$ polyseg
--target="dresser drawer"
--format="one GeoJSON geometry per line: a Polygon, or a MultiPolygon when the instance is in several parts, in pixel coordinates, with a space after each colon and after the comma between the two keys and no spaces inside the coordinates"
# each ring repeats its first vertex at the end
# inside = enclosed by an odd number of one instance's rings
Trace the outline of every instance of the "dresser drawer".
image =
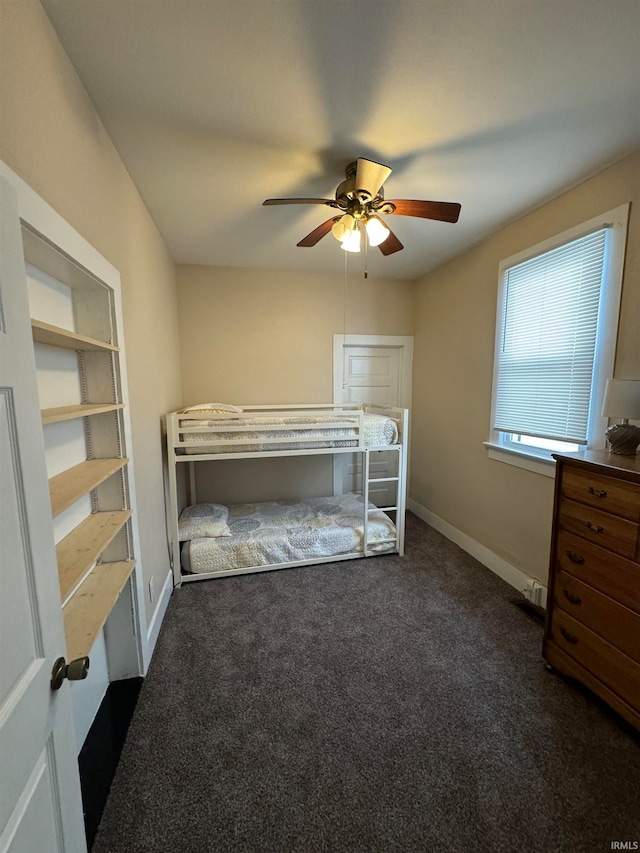
{"type": "Polygon", "coordinates": [[[555,581],[554,605],[562,609],[623,652],[636,660],[640,661],[640,616],[567,573],[561,571],[555,581]]]}
{"type": "Polygon", "coordinates": [[[627,482],[584,470],[565,467],[562,482],[562,495],[569,498],[637,523],[640,523],[640,486],[633,483],[627,482]]]}
{"type": "Polygon", "coordinates": [[[583,666],[603,683],[636,709],[640,707],[640,665],[605,640],[560,609],[554,609],[550,631],[550,638],[556,646],[583,666]]]}
{"type": "Polygon", "coordinates": [[[557,538],[555,563],[557,576],[561,570],[583,581],[629,608],[640,613],[640,565],[603,549],[565,530],[560,530],[557,538]]]}
{"type": "Polygon", "coordinates": [[[616,553],[634,560],[637,548],[639,525],[629,521],[566,498],[562,498],[559,509],[559,518],[561,527],[616,553]]]}

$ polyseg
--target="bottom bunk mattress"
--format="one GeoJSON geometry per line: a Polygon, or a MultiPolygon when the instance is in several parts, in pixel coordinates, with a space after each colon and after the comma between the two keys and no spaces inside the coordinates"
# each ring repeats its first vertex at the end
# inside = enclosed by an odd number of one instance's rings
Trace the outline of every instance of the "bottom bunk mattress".
{"type": "MultiPolygon", "coordinates": [[[[182,549],[182,564],[185,571],[192,573],[206,573],[308,560],[363,552],[364,525],[363,520],[363,499],[362,495],[349,494],[330,497],[311,498],[300,501],[278,501],[229,506],[228,526],[232,536],[192,539],[184,543],[182,549]]],[[[396,528],[390,518],[380,509],[369,514],[367,539],[370,552],[382,553],[396,550],[396,528]]]]}

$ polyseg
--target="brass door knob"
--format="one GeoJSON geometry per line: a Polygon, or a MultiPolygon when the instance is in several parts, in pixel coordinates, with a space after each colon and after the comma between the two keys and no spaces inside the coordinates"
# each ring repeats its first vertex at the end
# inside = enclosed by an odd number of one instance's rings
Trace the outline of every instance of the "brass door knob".
{"type": "Polygon", "coordinates": [[[67,664],[64,657],[59,657],[54,664],[52,671],[51,686],[51,690],[58,690],[61,686],[65,678],[67,678],[72,681],[83,680],[87,677],[90,664],[89,656],[85,656],[72,660],[67,664]]]}

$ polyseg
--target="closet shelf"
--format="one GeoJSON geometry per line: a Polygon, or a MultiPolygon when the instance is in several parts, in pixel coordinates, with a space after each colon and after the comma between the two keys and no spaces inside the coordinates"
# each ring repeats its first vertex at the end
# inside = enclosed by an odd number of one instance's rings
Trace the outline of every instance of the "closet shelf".
{"type": "Polygon", "coordinates": [[[79,351],[101,351],[118,352],[119,348],[112,344],[101,341],[37,320],[31,320],[33,342],[79,351]]]}
{"type": "Polygon", "coordinates": [[[97,564],[63,609],[63,616],[67,650],[67,656],[69,660],[88,655],[96,638],[103,627],[107,619],[135,566],[134,560],[97,564]]]}
{"type": "Polygon", "coordinates": [[[87,573],[96,562],[98,558],[124,526],[131,515],[131,510],[114,511],[93,513],[85,519],[56,546],[56,550],[61,597],[63,607],[78,588],[87,573]]]}
{"type": "Polygon", "coordinates": [[[138,623],[138,598],[143,598],[134,549],[135,513],[128,508],[129,494],[128,401],[124,363],[124,343],[121,339],[119,274],[112,268],[108,269],[95,251],[70,235],[64,249],[57,249],[57,239],[44,238],[25,223],[22,228],[24,260],[41,284],[26,294],[31,307],[30,334],[37,356],[32,371],[46,395],[39,404],[49,475],[48,484],[52,519],[42,533],[56,550],[59,594],[54,589],[56,603],[64,623],[66,646],[56,652],[69,660],[91,655],[91,665],[86,688],[75,695],[73,704],[81,709],[80,730],[99,709],[101,685],[124,672],[135,674],[140,670],[141,638],[138,623]],[[76,249],[91,264],[88,269],[73,260],[76,249]]]}
{"type": "Polygon", "coordinates": [[[59,422],[122,409],[124,404],[118,403],[112,403],[96,404],[90,403],[44,409],[41,411],[42,421],[43,425],[59,422]]]}
{"type": "Polygon", "coordinates": [[[87,460],[60,473],[49,480],[49,486],[52,514],[54,518],[76,501],[87,494],[127,464],[128,460],[124,458],[106,458],[102,459],[87,460]]]}

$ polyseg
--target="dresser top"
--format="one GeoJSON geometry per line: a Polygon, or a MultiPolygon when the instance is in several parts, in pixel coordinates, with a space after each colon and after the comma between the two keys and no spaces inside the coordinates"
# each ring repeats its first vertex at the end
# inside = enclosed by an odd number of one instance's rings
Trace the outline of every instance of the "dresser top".
{"type": "Polygon", "coordinates": [[[595,465],[600,468],[602,472],[613,476],[617,475],[629,480],[640,482],[640,455],[630,456],[624,456],[612,453],[606,450],[586,450],[574,453],[553,453],[553,458],[560,461],[569,461],[579,467],[590,468],[595,465]]]}

